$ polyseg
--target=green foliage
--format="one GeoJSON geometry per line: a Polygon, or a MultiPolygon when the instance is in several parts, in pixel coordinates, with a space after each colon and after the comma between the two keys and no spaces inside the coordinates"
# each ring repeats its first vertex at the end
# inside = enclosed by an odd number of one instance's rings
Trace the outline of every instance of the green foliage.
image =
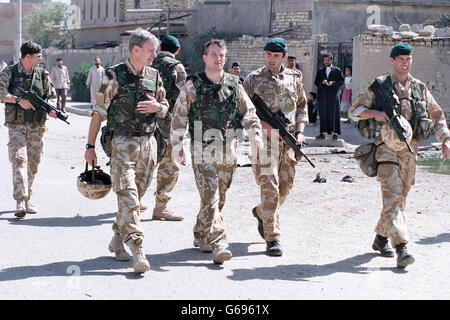
{"type": "Polygon", "coordinates": [[[75,42],[75,33],[67,28],[67,22],[69,15],[69,5],[62,3],[57,3],[49,2],[38,5],[34,11],[24,17],[24,28],[33,41],[39,44],[44,48],[54,46],[61,49],[74,48],[75,42]]]}
{"type": "Polygon", "coordinates": [[[418,160],[418,164],[419,166],[423,166],[426,170],[433,173],[444,174],[450,175],[450,161],[448,160],[444,162],[443,163],[442,158],[436,157],[432,157],[434,158],[430,158],[420,159],[418,160]]]}
{"type": "MultiPolygon", "coordinates": [[[[86,83],[89,71],[93,64],[86,63],[82,63],[74,72],[71,82],[71,91],[72,93],[71,97],[72,101],[81,102],[90,102],[90,89],[86,87],[86,83]]],[[[111,63],[103,64],[102,65],[105,70],[111,65],[111,63]]]]}
{"type": "Polygon", "coordinates": [[[441,14],[439,17],[437,17],[430,19],[426,20],[423,24],[424,25],[432,25],[437,28],[442,28],[449,27],[450,25],[450,16],[441,14]]]}

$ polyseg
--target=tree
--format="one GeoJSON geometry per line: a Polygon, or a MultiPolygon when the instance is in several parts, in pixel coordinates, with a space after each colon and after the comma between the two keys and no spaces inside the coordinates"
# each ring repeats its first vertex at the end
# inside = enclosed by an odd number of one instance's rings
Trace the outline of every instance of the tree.
{"type": "Polygon", "coordinates": [[[426,25],[432,25],[436,27],[436,28],[440,28],[449,27],[450,25],[450,16],[441,14],[439,17],[434,18],[426,20],[423,24],[426,25]]]}
{"type": "Polygon", "coordinates": [[[68,5],[63,3],[44,3],[37,6],[33,12],[24,17],[24,28],[31,37],[33,41],[39,44],[44,48],[54,46],[62,49],[73,48],[75,44],[75,33],[67,28],[67,21],[70,14],[68,5]]]}

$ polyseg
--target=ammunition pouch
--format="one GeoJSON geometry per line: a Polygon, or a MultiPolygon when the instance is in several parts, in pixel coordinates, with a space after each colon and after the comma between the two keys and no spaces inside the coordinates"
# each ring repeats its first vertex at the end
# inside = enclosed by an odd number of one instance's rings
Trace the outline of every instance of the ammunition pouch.
{"type": "Polygon", "coordinates": [[[105,126],[101,128],[101,136],[100,140],[102,147],[102,148],[107,156],[110,157],[111,157],[112,151],[112,145],[113,133],[115,133],[106,126],[105,126]]]}
{"type": "Polygon", "coordinates": [[[381,127],[383,123],[377,121],[373,118],[369,118],[371,119],[367,119],[359,120],[357,123],[357,128],[361,136],[362,136],[367,139],[374,140],[381,134],[381,127]]]}
{"type": "Polygon", "coordinates": [[[413,138],[417,140],[422,141],[427,140],[434,130],[434,125],[433,121],[429,118],[428,114],[428,110],[425,101],[416,101],[412,109],[413,113],[411,123],[413,130],[413,138]]]}
{"type": "Polygon", "coordinates": [[[381,138],[377,138],[375,142],[367,143],[369,144],[364,144],[360,146],[355,149],[354,156],[358,163],[363,173],[369,177],[377,177],[377,171],[379,163],[377,162],[376,157],[377,146],[382,144],[381,138]]]}

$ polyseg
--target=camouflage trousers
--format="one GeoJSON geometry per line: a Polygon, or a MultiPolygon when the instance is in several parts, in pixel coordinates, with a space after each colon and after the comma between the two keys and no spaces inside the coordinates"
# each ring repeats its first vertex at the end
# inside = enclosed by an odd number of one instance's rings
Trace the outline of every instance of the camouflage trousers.
{"type": "Polygon", "coordinates": [[[167,151],[165,155],[161,160],[158,165],[157,174],[157,188],[155,194],[155,207],[161,208],[165,208],[167,204],[171,198],[170,193],[173,189],[178,181],[179,173],[179,168],[172,156],[172,147],[170,143],[169,143],[167,151]]]}
{"type": "Polygon", "coordinates": [[[9,159],[12,165],[13,187],[13,196],[16,201],[29,200],[32,194],[32,186],[36,175],[43,151],[43,136],[45,131],[45,127],[35,123],[15,124],[8,123],[7,126],[9,130],[9,140],[8,145],[9,155],[9,159]]]}
{"type": "Polygon", "coordinates": [[[221,213],[226,200],[226,193],[231,185],[233,176],[237,166],[237,156],[236,152],[237,144],[235,140],[228,154],[230,157],[225,161],[215,162],[203,160],[199,161],[194,152],[194,148],[191,148],[192,160],[192,164],[197,188],[199,192],[201,200],[200,208],[193,231],[194,235],[194,241],[198,242],[204,237],[207,243],[214,249],[218,245],[226,243],[226,229],[223,217],[221,213]]]}
{"type": "Polygon", "coordinates": [[[256,212],[263,222],[264,235],[266,242],[279,241],[281,234],[279,220],[279,208],[285,201],[293,186],[296,171],[295,168],[297,162],[294,151],[284,143],[276,141],[273,143],[265,137],[265,148],[258,157],[256,161],[252,161],[252,166],[253,172],[256,182],[260,188],[260,202],[256,208],[256,212]]]}
{"type": "Polygon", "coordinates": [[[418,147],[418,142],[414,139],[410,144],[414,151],[414,155],[407,150],[396,152],[390,149],[384,144],[380,145],[377,149],[376,156],[377,161],[390,161],[398,163],[398,165],[392,164],[382,164],[378,166],[377,179],[380,183],[382,196],[383,206],[380,218],[375,229],[376,233],[382,236],[390,238],[391,242],[394,247],[399,244],[408,242],[409,236],[407,229],[406,218],[404,212],[406,204],[406,198],[412,186],[415,182],[416,158],[418,147]]]}
{"type": "Polygon", "coordinates": [[[133,242],[138,246],[142,246],[144,238],[143,229],[140,220],[140,200],[145,193],[149,185],[156,165],[157,153],[156,141],[153,136],[131,137],[119,136],[115,136],[112,141],[111,170],[112,187],[117,196],[118,202],[118,213],[113,228],[114,232],[121,235],[122,240],[129,245],[133,242]]]}

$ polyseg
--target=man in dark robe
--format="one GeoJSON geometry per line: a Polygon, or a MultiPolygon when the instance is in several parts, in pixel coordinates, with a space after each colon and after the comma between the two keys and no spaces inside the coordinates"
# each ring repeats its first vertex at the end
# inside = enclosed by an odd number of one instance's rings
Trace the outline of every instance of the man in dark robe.
{"type": "Polygon", "coordinates": [[[320,133],[315,139],[325,139],[327,134],[332,134],[333,139],[337,140],[339,134],[341,134],[340,123],[340,110],[337,95],[339,88],[344,84],[344,79],[340,69],[332,65],[333,59],[331,54],[324,55],[324,67],[317,72],[314,84],[317,86],[318,92],[319,113],[320,121],[320,133]]]}

